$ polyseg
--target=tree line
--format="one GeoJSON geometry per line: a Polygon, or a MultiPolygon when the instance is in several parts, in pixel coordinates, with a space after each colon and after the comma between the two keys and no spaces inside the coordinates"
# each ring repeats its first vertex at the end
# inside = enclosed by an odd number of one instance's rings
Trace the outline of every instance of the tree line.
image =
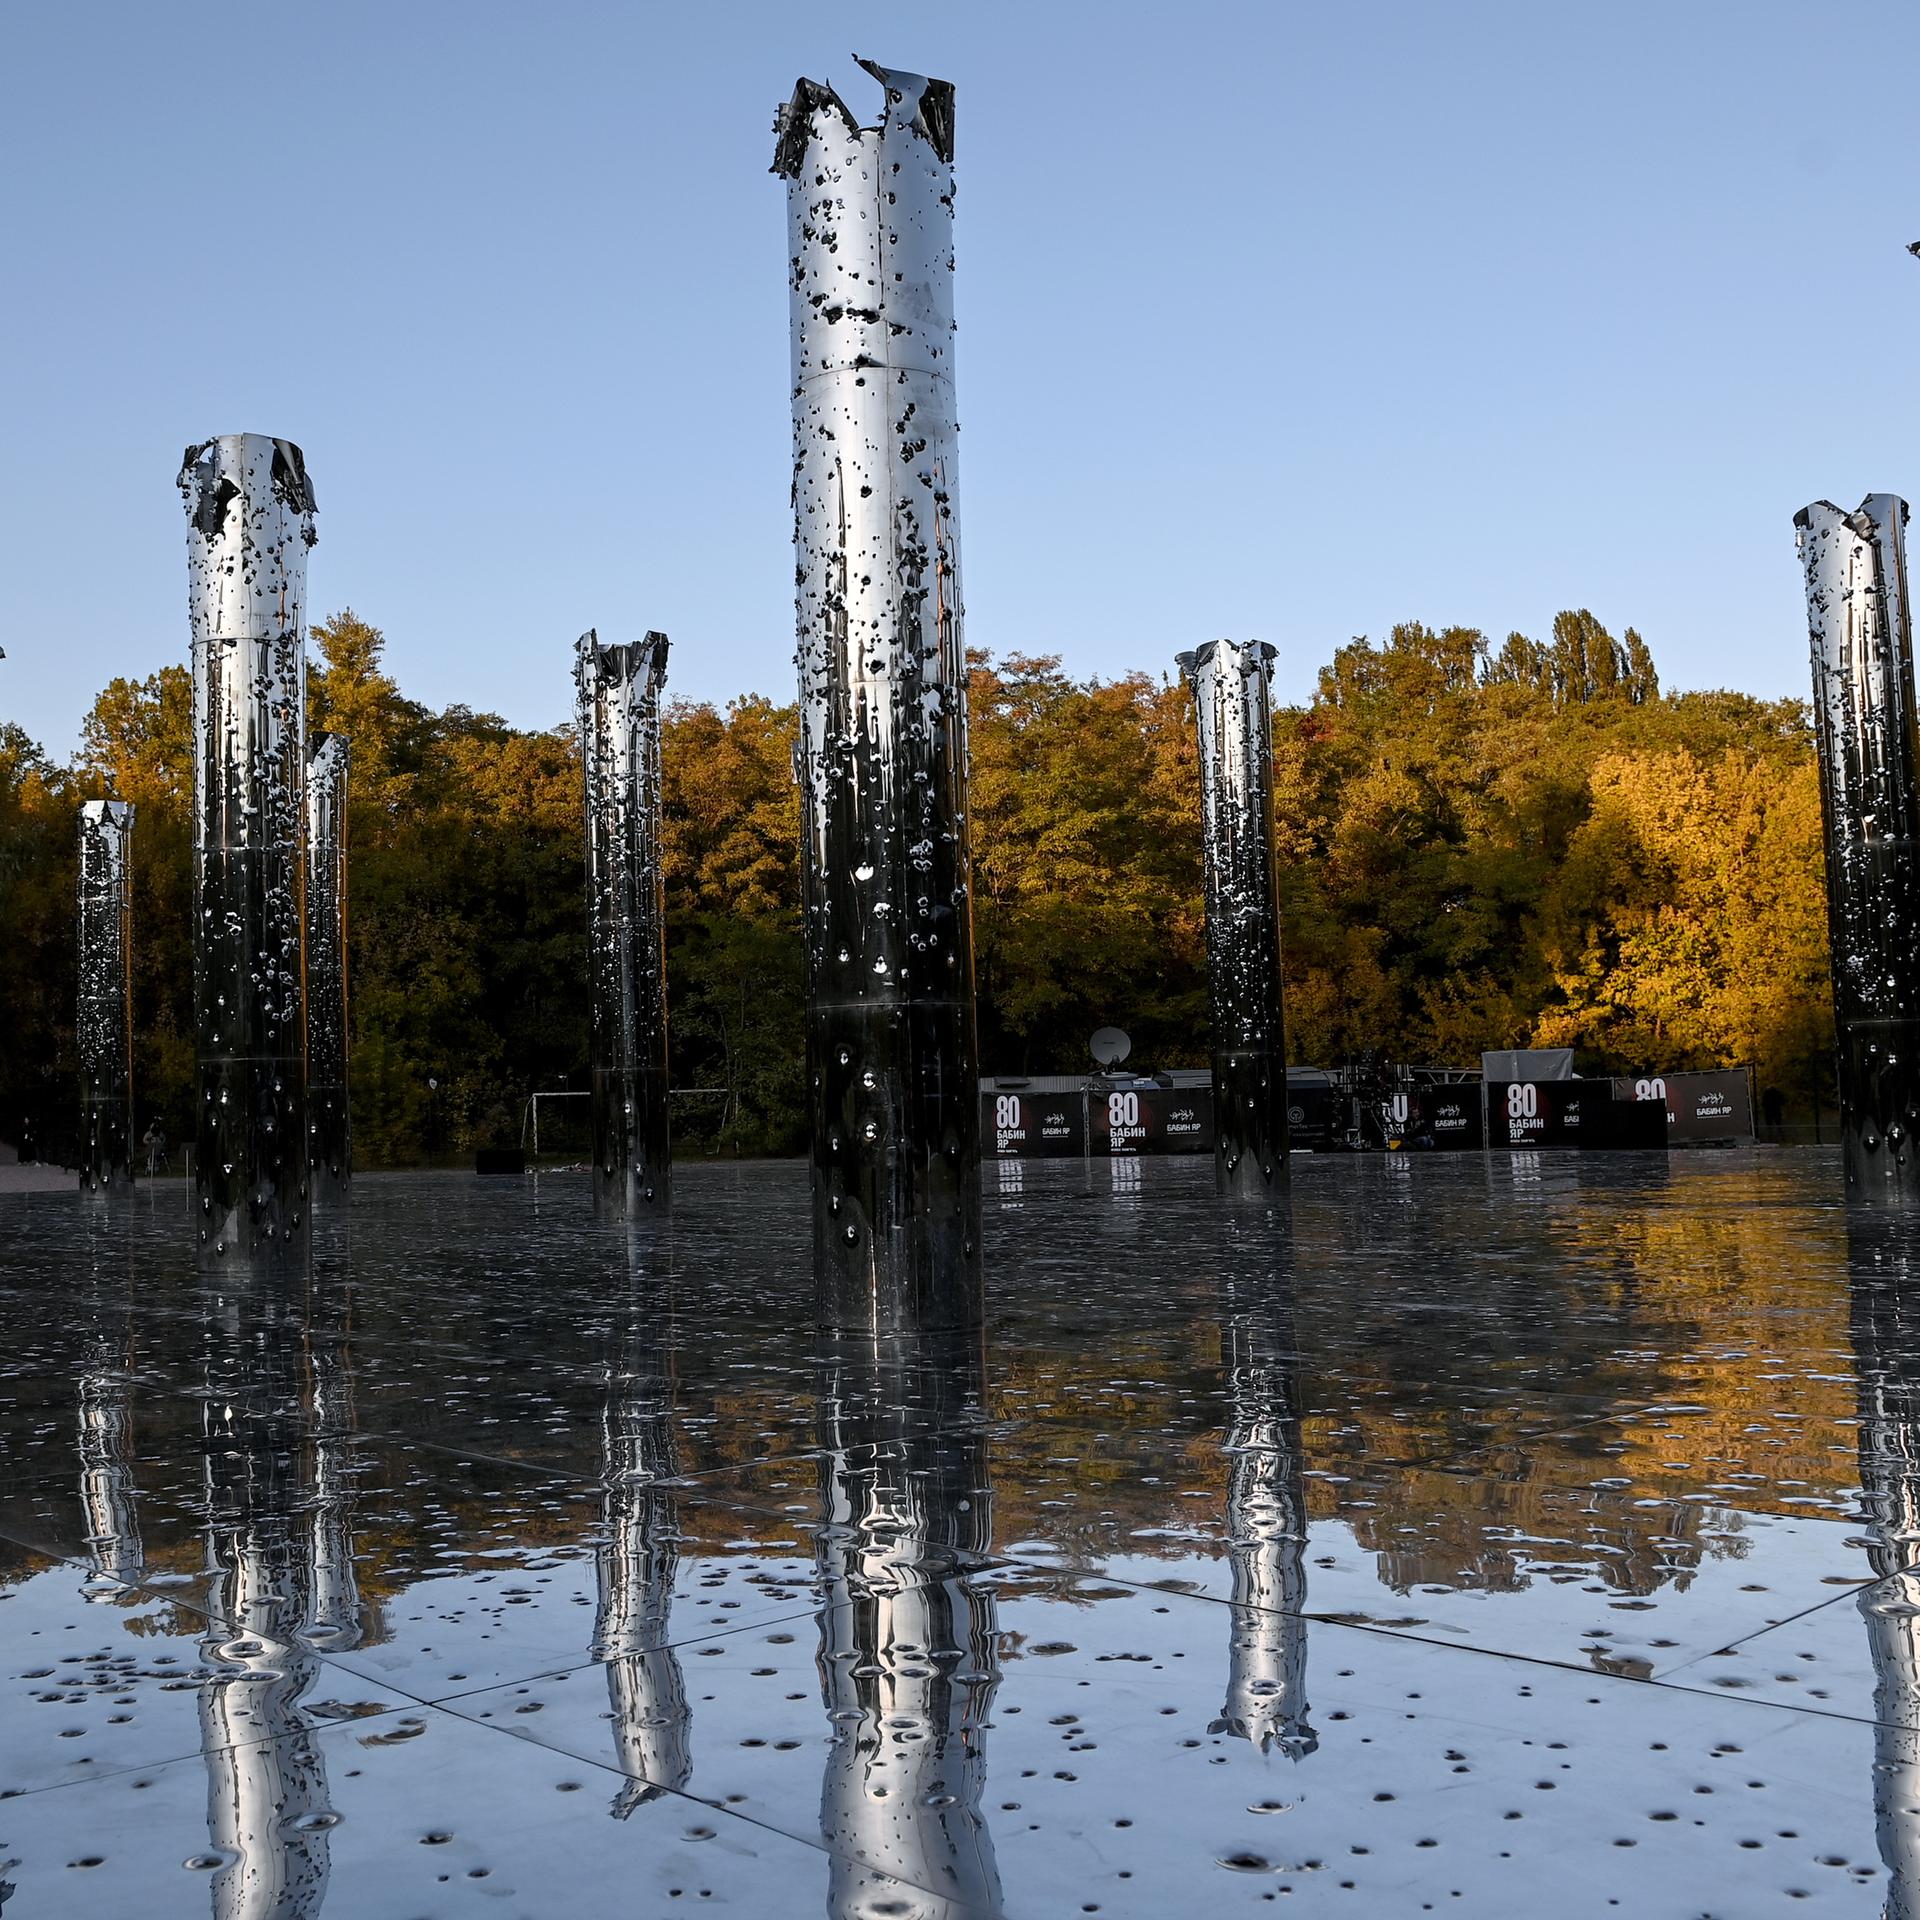
{"type": "MultiPolygon", "coordinates": [[[[1409,623],[1337,649],[1309,702],[1274,715],[1276,806],[1291,1060],[1330,1066],[1371,1051],[1402,1063],[1473,1064],[1483,1047],[1570,1044],[1590,1071],[1748,1064],[1801,1108],[1816,1096],[1831,1029],[1816,767],[1805,705],[1726,692],[1663,693],[1646,644],[1579,611],[1558,616],[1549,642],[1409,623]]],[[[349,909],[354,1125],[362,1165],[404,1164],[516,1140],[527,1094],[587,1084],[581,770],[572,727],[526,730],[458,704],[436,712],[405,696],[385,668],[383,634],[349,609],[314,627],[309,721],[352,740],[349,909]]],[[[1204,1065],[1207,1046],[1197,764],[1188,692],[1168,675],[1077,680],[1051,655],[971,660],[972,820],[982,1063],[987,1072],[1077,1071],[1095,1026],[1125,1025],[1148,1066],[1204,1065]]],[[[191,1133],[191,676],[177,664],[100,692],[69,762],[55,762],[15,724],[0,731],[0,1141],[34,1121],[56,1142],[73,1106],[75,809],[105,794],[134,802],[136,1101],[177,1140],[191,1133]]],[[[662,749],[674,1081],[715,1093],[682,1101],[675,1128],[684,1151],[751,1155],[797,1151],[805,1127],[795,708],[750,694],[725,707],[675,701],[665,712],[662,749]]]]}

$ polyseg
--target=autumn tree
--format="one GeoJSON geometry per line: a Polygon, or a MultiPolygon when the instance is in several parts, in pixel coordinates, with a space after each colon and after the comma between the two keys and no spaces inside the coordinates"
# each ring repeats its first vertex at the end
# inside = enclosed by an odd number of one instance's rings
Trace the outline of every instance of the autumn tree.
{"type": "MultiPolygon", "coordinates": [[[[1274,715],[1276,819],[1291,1059],[1332,1065],[1371,1049],[1402,1061],[1471,1064],[1485,1046],[1568,1043],[1591,1071],[1753,1062],[1769,1084],[1807,1089],[1830,1036],[1816,784],[1805,708],[1726,692],[1663,694],[1646,643],[1577,609],[1557,616],[1547,641],[1410,622],[1336,648],[1309,702],[1274,715]]],[[[528,1093],[584,1089],[587,1052],[581,766],[572,724],[526,729],[457,704],[436,712],[400,691],[379,629],[349,608],[313,628],[309,724],[350,738],[349,927],[355,1128],[364,1164],[396,1164],[516,1138],[528,1093]]],[[[1077,1071],[1093,1027],[1119,1021],[1146,1066],[1202,1063],[1208,1055],[1197,770],[1190,695],[1167,675],[1076,679],[1053,654],[971,659],[973,897],[982,1059],[986,1071],[1077,1071]]],[[[688,1152],[783,1153],[804,1140],[804,990],[794,706],[747,695],[724,707],[674,701],[663,720],[663,825],[674,1081],[714,1091],[677,1106],[675,1134],[688,1152]]],[[[107,792],[135,802],[137,1097],[177,1136],[191,1130],[191,681],[182,666],[103,689],[71,766],[53,765],[18,728],[0,726],[0,1138],[16,1138],[27,1112],[71,1123],[74,808],[107,792]]]]}

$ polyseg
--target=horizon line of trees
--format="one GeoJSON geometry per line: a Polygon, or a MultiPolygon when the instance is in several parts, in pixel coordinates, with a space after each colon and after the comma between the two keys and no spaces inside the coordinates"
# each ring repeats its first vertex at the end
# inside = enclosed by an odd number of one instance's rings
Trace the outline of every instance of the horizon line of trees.
{"type": "MultiPolygon", "coordinates": [[[[1581,610],[1558,615],[1549,642],[1409,623],[1338,648],[1309,702],[1274,714],[1275,790],[1290,1060],[1332,1065],[1370,1052],[1409,1063],[1472,1062],[1485,1047],[1567,1044],[1595,1072],[1747,1064],[1798,1107],[1817,1100],[1831,1025],[1818,785],[1806,706],[1727,692],[1662,693],[1649,648],[1581,610]]],[[[457,704],[436,712],[404,695],[383,665],[384,636],[349,608],[314,627],[308,718],[351,739],[349,924],[355,1150],[372,1167],[516,1140],[527,1094],[586,1086],[585,929],[579,752],[571,725],[527,730],[457,704]]],[[[1190,695],[1167,675],[1074,679],[1052,654],[971,655],[972,821],[982,1066],[989,1072],[1077,1071],[1093,1028],[1118,1021],[1151,1065],[1204,1065],[1207,1052],[1198,778],[1190,695]]],[[[190,673],[172,664],[100,691],[70,762],[57,764],[15,724],[0,730],[0,1140],[34,1119],[55,1138],[73,1116],[74,817],[82,800],[109,795],[134,803],[136,1104],[176,1139],[192,1131],[190,673]]],[[[786,1153],[804,1140],[803,981],[792,707],[750,694],[727,704],[671,702],[662,741],[673,1078],[725,1094],[675,1114],[677,1140],[690,1152],[786,1153]]]]}

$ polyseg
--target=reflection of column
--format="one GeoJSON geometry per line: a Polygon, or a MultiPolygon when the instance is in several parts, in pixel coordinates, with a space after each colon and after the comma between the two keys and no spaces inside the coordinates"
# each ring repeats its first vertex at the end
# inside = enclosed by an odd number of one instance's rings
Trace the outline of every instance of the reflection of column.
{"type": "Polygon", "coordinates": [[[363,1609],[354,1563],[351,1498],[355,1424],[351,1367],[343,1315],[328,1315],[308,1332],[308,1383],[311,1498],[307,1508],[312,1568],[301,1638],[321,1651],[344,1651],[361,1644],[363,1609]]]}
{"type": "Polygon", "coordinates": [[[81,1469],[80,1495],[92,1576],[88,1589],[89,1599],[110,1599],[121,1586],[139,1581],[145,1570],[136,1488],[132,1471],[132,1406],[131,1315],[124,1300],[115,1308],[98,1307],[87,1356],[77,1376],[78,1446],[81,1469]]]}
{"type": "Polygon", "coordinates": [[[1229,1279],[1223,1301],[1222,1361],[1233,1414],[1229,1437],[1228,1548],[1232,1577],[1230,1674],[1226,1703],[1211,1731],[1231,1733],[1298,1759],[1314,1751],[1318,1739],[1306,1719],[1306,1554],[1308,1537],[1291,1290],[1286,1274],[1276,1272],[1251,1280],[1229,1279]]]}
{"type": "Polygon", "coordinates": [[[603,647],[592,630],[579,639],[576,660],[579,734],[584,771],[591,1036],[591,1132],[595,1205],[600,1213],[626,1217],[668,1205],[671,1165],[667,1104],[668,1051],[659,705],[669,645],[666,635],[652,631],[639,643],[603,647]]]}
{"type": "Polygon", "coordinates": [[[347,806],[350,751],[346,736],[316,734],[306,767],[306,921],[308,1164],[312,1200],[318,1205],[341,1204],[347,1199],[352,1165],[348,1076],[347,861],[347,806]]]}
{"type": "Polygon", "coordinates": [[[1891,1920],[1915,1920],[1920,1914],[1920,1252],[1880,1227],[1856,1220],[1849,1232],[1852,1319],[1860,1410],[1860,1468],[1874,1585],[1859,1596],[1875,1675],[1874,1791],[1878,1845],[1890,1879],[1885,1911],[1891,1920]]]}
{"type": "Polygon", "coordinates": [[[977,1330],[873,1341],[855,1337],[828,1341],[819,1420],[823,1521],[817,1552],[822,1584],[820,1670],[823,1698],[833,1729],[822,1793],[822,1838],[831,1855],[831,1915],[868,1915],[881,1896],[912,1902],[919,1887],[934,1895],[905,1909],[920,1919],[1001,1908],[997,1865],[980,1803],[985,1781],[984,1735],[998,1674],[994,1596],[974,1568],[991,1544],[991,1500],[984,1428],[984,1357],[977,1330]]]}
{"type": "Polygon", "coordinates": [[[195,1170],[197,1251],[202,1265],[245,1263],[256,1254],[305,1249],[310,1237],[306,1174],[305,1031],[301,851],[304,832],[305,567],[314,532],[314,496],[297,446],[260,435],[230,435],[189,448],[178,480],[187,506],[195,739],[194,901],[195,1005],[199,1085],[195,1170]]]}
{"type": "Polygon", "coordinates": [[[1195,700],[1200,765],[1217,1183],[1220,1192],[1236,1199],[1265,1200],[1288,1188],[1288,1139],[1281,957],[1272,843],[1271,707],[1268,668],[1276,650],[1268,643],[1221,640],[1179,657],[1195,700]]]}
{"type": "Polygon", "coordinates": [[[1823,500],[1800,511],[1795,521],[1806,577],[1812,656],[1814,713],[1821,777],[1838,1072],[1848,1192],[1867,1200],[1920,1199],[1920,1158],[1914,1138],[1920,1119],[1920,872],[1916,871],[1916,838],[1920,836],[1920,747],[1904,554],[1907,503],[1891,495],[1869,495],[1851,515],[1823,500]]]}
{"type": "Polygon", "coordinates": [[[83,1149],[80,1183],[83,1190],[101,1195],[130,1187],[133,1173],[130,841],[135,811],[130,804],[109,800],[84,803],[79,816],[77,947],[78,973],[76,1036],[81,1086],[83,1149]]]}
{"type": "Polygon", "coordinates": [[[968,854],[966,676],[959,583],[952,347],[953,90],[948,84],[863,63],[887,90],[882,124],[864,129],[829,86],[803,79],[780,114],[774,171],[787,179],[801,733],[796,763],[802,790],[810,1101],[817,1260],[830,1312],[887,1325],[921,1326],[962,1313],[978,1264],[980,1207],[977,1057],[968,854]]]}
{"type": "Polygon", "coordinates": [[[205,1437],[209,1557],[215,1581],[199,1702],[211,1841],[232,1860],[213,1875],[215,1915],[295,1920],[318,1913],[327,1887],[331,1814],[323,1759],[301,1704],[320,1670],[319,1648],[357,1645],[362,1628],[347,1509],[352,1392],[342,1312],[336,1308],[300,1320],[284,1298],[243,1302],[232,1324],[220,1331],[209,1371],[205,1437]]]}
{"type": "Polygon", "coordinates": [[[627,1336],[609,1357],[603,1416],[603,1538],[595,1553],[598,1597],[592,1653],[606,1668],[618,1763],[627,1778],[611,1809],[620,1819],[663,1791],[684,1787],[692,1774],[691,1715],[679,1661],[671,1645],[670,1613],[678,1567],[678,1513],[673,1494],[662,1484],[677,1472],[672,1440],[671,1337],[670,1304],[663,1293],[629,1300],[627,1336]]]}

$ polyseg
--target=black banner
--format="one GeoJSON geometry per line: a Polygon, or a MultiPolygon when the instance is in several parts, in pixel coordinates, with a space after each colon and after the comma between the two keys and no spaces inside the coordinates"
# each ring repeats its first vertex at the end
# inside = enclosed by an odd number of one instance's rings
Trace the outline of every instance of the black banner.
{"type": "Polygon", "coordinates": [[[984,1155],[999,1158],[1081,1157],[1085,1151],[1085,1095],[1079,1092],[1040,1094],[1011,1090],[982,1094],[982,1133],[984,1155]]]}
{"type": "Polygon", "coordinates": [[[1477,1083],[1417,1088],[1410,1095],[1396,1096],[1410,1101],[1403,1138],[1406,1148],[1413,1150],[1477,1150],[1482,1146],[1481,1087],[1477,1083]]]}
{"type": "Polygon", "coordinates": [[[1214,1142],[1211,1088],[1206,1087],[1173,1089],[1147,1085],[1127,1088],[1095,1089],[1088,1094],[1093,1153],[1122,1157],[1145,1154],[1212,1153],[1214,1142]]]}
{"type": "Polygon", "coordinates": [[[1389,1149],[1398,1151],[1477,1150],[1482,1146],[1481,1091],[1478,1083],[1432,1086],[1397,1090],[1378,1104],[1381,1139],[1389,1149]]]}
{"type": "Polygon", "coordinates": [[[1672,1146],[1751,1139],[1754,1133],[1749,1080],[1745,1070],[1735,1069],[1616,1077],[1612,1083],[1616,1100],[1664,1104],[1667,1118],[1666,1137],[1672,1146]]]}
{"type": "Polygon", "coordinates": [[[1489,1144],[1496,1147],[1616,1149],[1665,1147],[1667,1131],[1663,1108],[1655,1103],[1616,1099],[1612,1080],[1578,1079],[1486,1083],[1489,1144]]]}
{"type": "Polygon", "coordinates": [[[1288,1089],[1288,1115],[1290,1146],[1293,1150],[1327,1150],[1333,1146],[1337,1129],[1341,1127],[1350,1103],[1348,1097],[1323,1080],[1294,1081],[1290,1075],[1288,1089]]]}

